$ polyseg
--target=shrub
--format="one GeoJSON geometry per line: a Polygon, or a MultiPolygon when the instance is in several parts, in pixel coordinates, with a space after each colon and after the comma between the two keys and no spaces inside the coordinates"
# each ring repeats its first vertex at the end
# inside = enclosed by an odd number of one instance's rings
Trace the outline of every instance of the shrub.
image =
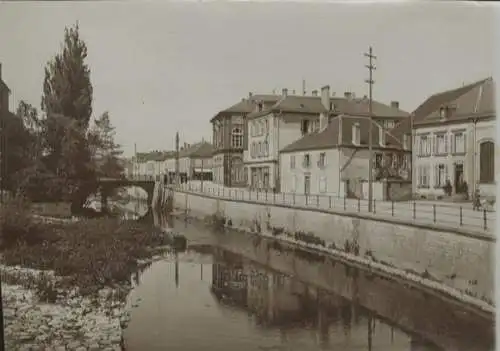
{"type": "Polygon", "coordinates": [[[1,229],[0,234],[0,247],[9,247],[18,243],[23,243],[32,244],[39,243],[44,240],[40,235],[42,231],[39,224],[34,221],[29,210],[29,204],[24,198],[18,197],[4,203],[0,210],[0,225],[1,229]]]}

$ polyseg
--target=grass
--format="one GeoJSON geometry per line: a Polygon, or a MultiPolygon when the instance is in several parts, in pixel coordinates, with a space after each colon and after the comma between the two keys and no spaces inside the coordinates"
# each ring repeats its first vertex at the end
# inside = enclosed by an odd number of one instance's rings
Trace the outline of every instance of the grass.
{"type": "Polygon", "coordinates": [[[31,210],[33,214],[50,217],[61,218],[71,218],[71,214],[70,203],[62,202],[57,202],[55,203],[35,203],[31,204],[31,210]]]}
{"type": "MultiPolygon", "coordinates": [[[[116,287],[130,283],[130,277],[138,268],[137,260],[149,258],[153,247],[171,244],[168,239],[152,226],[134,221],[104,218],[65,223],[43,223],[32,219],[30,205],[16,199],[4,205],[0,210],[0,224],[2,228],[0,235],[0,248],[3,264],[11,266],[15,265],[47,271],[54,271],[57,276],[61,276],[60,288],[78,287],[82,295],[90,295],[105,287],[116,287]]],[[[47,291],[52,288],[48,282],[44,280],[41,290],[47,291]]]]}

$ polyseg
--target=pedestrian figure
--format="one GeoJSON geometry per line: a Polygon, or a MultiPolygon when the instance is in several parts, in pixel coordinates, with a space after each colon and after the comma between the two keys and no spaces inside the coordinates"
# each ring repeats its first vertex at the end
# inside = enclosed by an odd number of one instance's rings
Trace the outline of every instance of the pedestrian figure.
{"type": "Polygon", "coordinates": [[[481,207],[480,194],[479,188],[476,188],[476,189],[473,196],[473,210],[480,210],[481,207]]]}

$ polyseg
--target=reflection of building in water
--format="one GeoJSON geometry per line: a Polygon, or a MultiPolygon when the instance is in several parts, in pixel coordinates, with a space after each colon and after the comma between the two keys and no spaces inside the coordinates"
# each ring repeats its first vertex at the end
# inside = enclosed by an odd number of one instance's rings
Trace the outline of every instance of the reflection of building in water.
{"type": "Polygon", "coordinates": [[[214,262],[212,266],[212,290],[219,300],[230,301],[235,304],[242,307],[246,307],[247,303],[247,280],[243,272],[243,266],[242,257],[227,251],[218,248],[214,248],[214,262]]]}

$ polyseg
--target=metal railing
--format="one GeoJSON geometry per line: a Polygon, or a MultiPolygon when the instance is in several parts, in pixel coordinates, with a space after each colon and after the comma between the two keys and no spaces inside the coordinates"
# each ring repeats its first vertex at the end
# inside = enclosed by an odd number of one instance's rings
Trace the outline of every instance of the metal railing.
{"type": "Polygon", "coordinates": [[[276,193],[268,191],[259,191],[236,188],[228,188],[209,182],[201,183],[189,182],[180,184],[180,190],[204,194],[230,200],[243,200],[266,204],[285,205],[295,207],[317,208],[322,210],[343,211],[350,213],[364,213],[383,218],[392,218],[416,224],[429,224],[438,227],[457,228],[492,233],[495,227],[495,212],[486,210],[476,211],[472,209],[472,203],[452,203],[446,204],[420,200],[412,201],[393,201],[373,200],[372,206],[373,214],[368,212],[368,200],[347,198],[334,195],[318,194],[276,193]]]}

